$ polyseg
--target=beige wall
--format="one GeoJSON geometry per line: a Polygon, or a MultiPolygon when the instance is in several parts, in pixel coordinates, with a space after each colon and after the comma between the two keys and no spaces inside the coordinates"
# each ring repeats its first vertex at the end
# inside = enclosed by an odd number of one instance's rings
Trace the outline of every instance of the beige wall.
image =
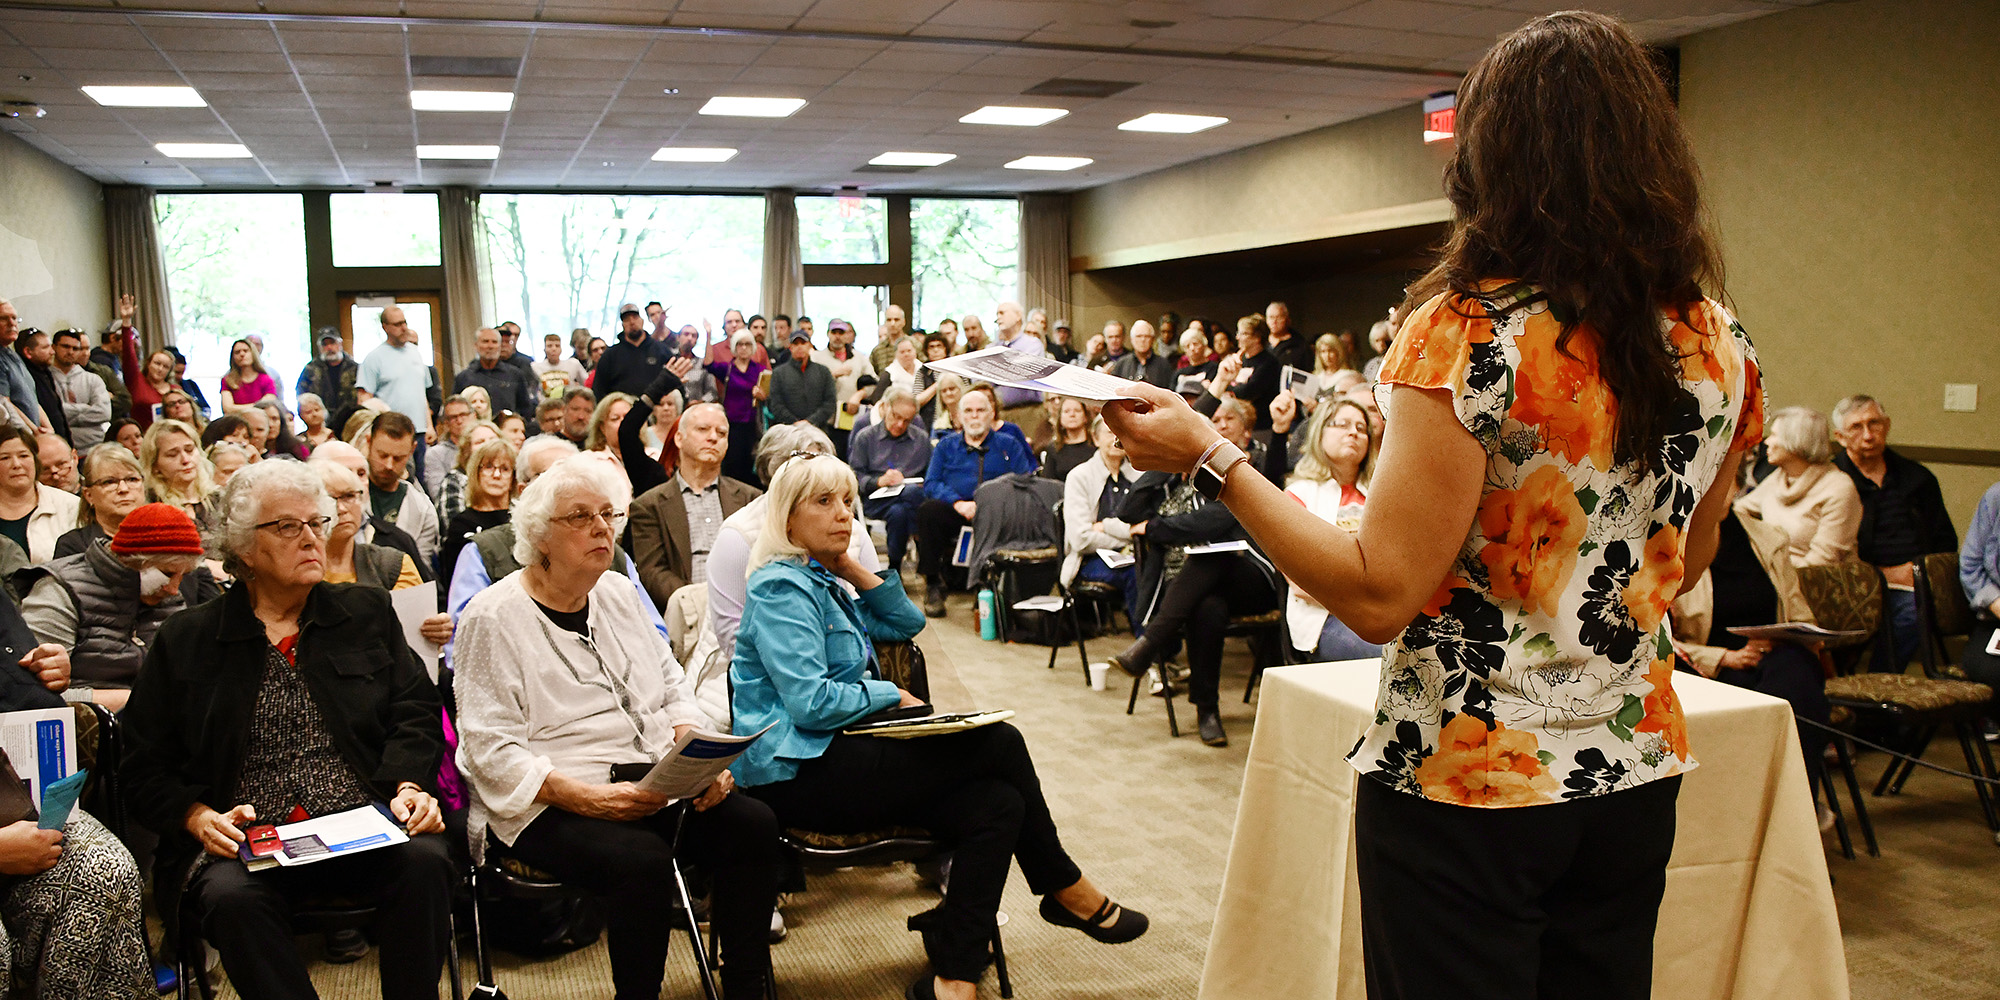
{"type": "MultiPolygon", "coordinates": [[[[1926,0],[1866,0],[1800,9],[1697,35],[1683,42],[1681,108],[1705,173],[1708,197],[1722,233],[1729,295],[1760,351],[1773,405],[1811,405],[1825,410],[1846,393],[1863,392],[1881,398],[1894,417],[1893,441],[1938,447],[2000,450],[2000,132],[1991,124],[2000,89],[2000,4],[1926,0]],[[1946,413],[1941,406],[1947,381],[1981,385],[1977,413],[1946,413]]],[[[1961,532],[1985,486],[2000,477],[2000,468],[1934,464],[1961,532]]]]}
{"type": "Polygon", "coordinates": [[[1441,195],[1441,170],[1448,154],[1445,144],[1423,145],[1420,105],[1411,106],[1083,191],[1072,199],[1072,270],[1090,270],[1349,235],[1449,219],[1449,210],[1441,195]]]}
{"type": "Polygon", "coordinates": [[[100,184],[13,137],[0,132],[0,296],[12,300],[24,324],[48,330],[99,325],[109,318],[109,280],[100,184]]]}

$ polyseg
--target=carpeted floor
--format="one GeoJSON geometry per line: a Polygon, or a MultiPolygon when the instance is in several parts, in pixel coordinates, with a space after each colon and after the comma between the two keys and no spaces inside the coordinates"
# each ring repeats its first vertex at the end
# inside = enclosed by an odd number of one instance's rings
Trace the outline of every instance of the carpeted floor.
{"type": "MultiPolygon", "coordinates": [[[[1066,846],[1086,872],[1116,898],[1150,914],[1153,931],[1133,944],[1106,947],[1042,922],[1017,872],[1006,893],[1004,937],[1014,986],[1022,1000],[1096,1000],[1194,997],[1208,937],[1255,708],[1240,701],[1250,661],[1242,642],[1229,642],[1221,705],[1233,744],[1224,750],[1205,747],[1194,738],[1192,713],[1179,701],[1184,735],[1170,740],[1160,701],[1142,694],[1136,716],[1124,716],[1127,678],[1113,670],[1107,692],[1090,691],[1073,647],[1048,671],[1048,649],[978,641],[969,600],[961,596],[923,638],[938,677],[937,703],[1012,708],[1032,748],[1066,846]]],[[[1982,822],[1968,782],[1921,770],[1899,799],[1870,800],[1884,856],[1848,862],[1830,851],[1856,1000],[1970,1000],[2000,996],[2000,854],[1982,822]]],[[[936,898],[905,868],[849,871],[817,879],[785,908],[791,937],[772,951],[782,998],[892,1000],[924,965],[918,938],[902,927],[906,916],[934,905],[936,898]]],[[[559,959],[529,963],[501,953],[496,961],[499,984],[515,1000],[610,997],[608,969],[602,943],[559,959]]],[[[373,953],[350,966],[313,965],[314,980],[329,999],[378,997],[373,953]]],[[[684,939],[677,937],[668,967],[667,998],[699,998],[684,939]]],[[[1110,637],[1090,644],[1092,657],[1102,660],[1120,644],[1110,637]]],[[[1956,747],[1934,746],[1931,759],[1950,766],[1956,747]]],[[[1880,772],[1880,758],[1862,758],[1863,781],[1880,772]]],[[[981,996],[999,996],[990,973],[981,996]]],[[[317,952],[317,938],[301,938],[301,946],[317,952]]],[[[473,974],[468,940],[465,969],[473,974]]]]}

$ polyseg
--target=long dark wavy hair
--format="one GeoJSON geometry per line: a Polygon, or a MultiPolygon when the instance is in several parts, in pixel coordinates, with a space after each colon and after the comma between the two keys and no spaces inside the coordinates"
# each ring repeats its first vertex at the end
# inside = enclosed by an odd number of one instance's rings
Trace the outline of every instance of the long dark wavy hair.
{"type": "Polygon", "coordinates": [[[1700,174],[1664,82],[1647,53],[1620,21],[1590,12],[1563,12],[1535,19],[1500,41],[1471,71],[1457,95],[1456,145],[1443,177],[1455,219],[1436,266],[1410,287],[1402,316],[1444,291],[1470,296],[1482,279],[1513,278],[1537,284],[1547,294],[1552,315],[1563,324],[1557,347],[1566,353],[1579,328],[1588,328],[1598,340],[1599,373],[1618,402],[1614,460],[1655,472],[1667,428],[1684,392],[1677,377],[1678,359],[1659,326],[1661,310],[1680,317],[1710,290],[1721,295],[1721,263],[1700,194],[1700,174]]]}

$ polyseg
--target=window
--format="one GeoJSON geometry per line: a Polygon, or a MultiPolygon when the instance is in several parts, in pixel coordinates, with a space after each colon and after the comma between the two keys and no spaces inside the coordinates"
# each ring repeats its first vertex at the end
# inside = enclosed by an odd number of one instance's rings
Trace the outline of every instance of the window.
{"type": "Polygon", "coordinates": [[[803,291],[804,315],[813,318],[815,346],[826,347],[826,332],[832,319],[845,319],[857,333],[854,343],[868,349],[875,344],[888,300],[888,288],[880,286],[808,286],[803,291]]]}
{"type": "Polygon", "coordinates": [[[520,322],[524,328],[521,349],[539,357],[543,335],[585,329],[608,340],[616,335],[619,305],[660,300],[668,309],[667,322],[674,327],[708,320],[719,338],[723,313],[728,307],[757,312],[762,271],[764,199],[757,197],[693,195],[515,195],[487,193],[480,200],[498,314],[492,320],[520,322]]]}
{"type": "Polygon", "coordinates": [[[873,264],[888,262],[888,214],[886,202],[883,198],[802,196],[796,199],[803,264],[873,264]]]}
{"type": "Polygon", "coordinates": [[[227,372],[230,346],[236,339],[258,336],[264,341],[263,364],[278,382],[281,397],[289,397],[296,375],[310,359],[308,301],[302,200],[298,194],[159,194],[154,201],[161,250],[174,317],[177,344],[189,361],[185,378],[196,380],[212,406],[219,406],[219,380],[227,372]]]}
{"type": "Polygon", "coordinates": [[[334,266],[341,267],[439,266],[441,260],[438,200],[436,194],[336,193],[329,195],[334,266]]]}
{"type": "Polygon", "coordinates": [[[1019,241],[1019,203],[1011,199],[914,199],[911,205],[912,263],[915,315],[910,318],[912,327],[935,330],[940,320],[972,313],[988,318],[999,302],[1019,299],[1018,249],[1019,241]]]}

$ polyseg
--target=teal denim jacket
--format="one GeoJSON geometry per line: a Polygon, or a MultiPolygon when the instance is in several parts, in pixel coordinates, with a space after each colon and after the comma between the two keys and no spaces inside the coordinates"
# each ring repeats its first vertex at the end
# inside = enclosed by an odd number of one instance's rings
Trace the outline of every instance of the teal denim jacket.
{"type": "Polygon", "coordinates": [[[748,578],[745,606],[731,669],[733,732],[746,735],[773,726],[731,766],[739,783],[748,788],[794,778],[799,762],[820,756],[838,730],[868,715],[897,704],[900,697],[894,684],[877,678],[872,641],[910,640],[925,627],[925,616],[906,596],[899,576],[893,573],[855,600],[819,563],[798,558],[779,558],[760,566],[748,578]]]}

